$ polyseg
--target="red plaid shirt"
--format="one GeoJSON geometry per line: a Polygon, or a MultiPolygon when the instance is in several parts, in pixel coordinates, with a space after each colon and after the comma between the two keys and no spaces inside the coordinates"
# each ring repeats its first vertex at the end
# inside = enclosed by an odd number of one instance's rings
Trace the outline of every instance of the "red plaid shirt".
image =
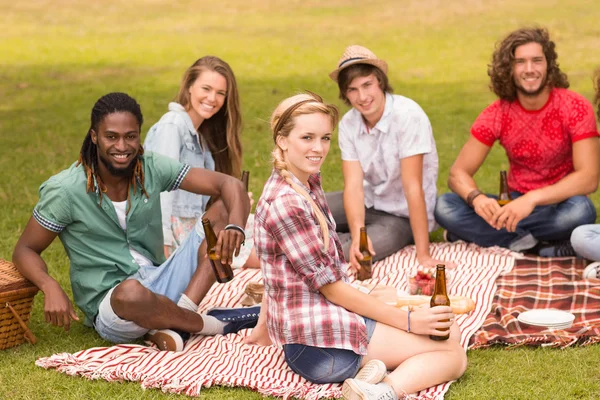
{"type": "Polygon", "coordinates": [[[347,268],[332,216],[326,202],[319,175],[312,175],[309,179],[309,189],[293,176],[295,182],[306,190],[328,219],[329,235],[329,250],[324,252],[321,228],[309,202],[293,190],[289,184],[274,170],[265,187],[256,209],[254,232],[255,247],[260,260],[265,286],[265,294],[268,298],[267,307],[267,324],[270,337],[275,344],[301,344],[325,348],[337,348],[351,350],[360,355],[366,355],[368,345],[365,323],[362,317],[328,301],[318,290],[322,287],[340,280],[347,282],[347,268]]]}

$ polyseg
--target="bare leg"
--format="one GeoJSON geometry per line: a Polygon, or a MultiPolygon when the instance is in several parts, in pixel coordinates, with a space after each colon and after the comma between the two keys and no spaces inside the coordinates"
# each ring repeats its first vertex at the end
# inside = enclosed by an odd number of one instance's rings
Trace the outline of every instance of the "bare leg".
{"type": "MultiPolygon", "coordinates": [[[[126,280],[117,286],[111,295],[111,305],[114,311],[120,318],[131,321],[142,327],[150,329],[176,329],[192,333],[201,331],[204,326],[203,319],[199,314],[182,308],[166,297],[155,293],[146,288],[135,280],[126,280]]],[[[188,298],[196,304],[199,304],[214,283],[215,279],[207,254],[205,240],[198,248],[198,265],[184,292],[188,298]]],[[[227,211],[221,200],[216,200],[206,214],[217,232],[223,229],[228,219],[227,211]]]]}
{"type": "Polygon", "coordinates": [[[467,359],[465,351],[459,343],[460,332],[456,323],[452,326],[449,340],[440,342],[434,341],[427,336],[412,334],[378,322],[368,348],[367,356],[363,360],[363,365],[371,359],[378,359],[384,362],[388,369],[394,369],[383,381],[390,384],[398,395],[414,393],[438,384],[459,378],[465,371],[467,364],[467,359]]]}
{"type": "Polygon", "coordinates": [[[201,331],[203,327],[203,322],[202,317],[198,314],[180,307],[166,297],[155,293],[146,288],[136,280],[131,279],[123,282],[118,285],[113,292],[111,298],[111,305],[115,313],[122,319],[131,321],[142,327],[150,329],[166,329],[170,328],[192,333],[201,331]]]}
{"type": "Polygon", "coordinates": [[[246,268],[250,268],[259,269],[260,267],[260,262],[258,256],[257,256],[255,248],[252,248],[251,252],[243,267],[246,268]]]}
{"type": "Polygon", "coordinates": [[[272,345],[272,342],[269,336],[268,331],[266,324],[267,314],[267,299],[266,295],[263,295],[263,300],[261,306],[261,310],[257,324],[254,328],[249,336],[244,339],[245,344],[265,346],[272,345]]]}

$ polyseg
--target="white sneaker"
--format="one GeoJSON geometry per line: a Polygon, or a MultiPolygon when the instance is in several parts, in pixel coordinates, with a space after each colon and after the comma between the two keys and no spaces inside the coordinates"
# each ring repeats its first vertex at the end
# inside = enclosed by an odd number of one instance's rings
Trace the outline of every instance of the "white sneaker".
{"type": "Polygon", "coordinates": [[[144,336],[144,340],[156,344],[159,349],[165,351],[171,351],[178,352],[182,351],[184,347],[184,343],[183,339],[180,334],[170,329],[162,329],[160,330],[151,330],[144,336]]]}
{"type": "Polygon", "coordinates": [[[349,400],[398,400],[398,398],[392,387],[385,383],[371,384],[355,379],[346,379],[342,387],[342,392],[344,399],[349,400]]]}
{"type": "Polygon", "coordinates": [[[593,262],[586,267],[582,275],[583,279],[600,279],[600,262],[593,262]]]}
{"type": "Polygon", "coordinates": [[[371,384],[376,384],[382,381],[387,374],[387,367],[381,360],[374,359],[367,362],[364,367],[362,367],[354,378],[356,380],[362,381],[371,384]]]}

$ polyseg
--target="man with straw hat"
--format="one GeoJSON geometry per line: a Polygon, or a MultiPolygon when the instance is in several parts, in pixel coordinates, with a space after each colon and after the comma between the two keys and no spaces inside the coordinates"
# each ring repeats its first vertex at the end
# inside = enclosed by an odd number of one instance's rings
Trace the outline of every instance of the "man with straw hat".
{"type": "Polygon", "coordinates": [[[339,124],[339,145],[341,150],[344,181],[344,191],[327,194],[327,200],[335,220],[345,256],[355,270],[360,268],[358,260],[363,258],[359,250],[360,227],[366,226],[369,238],[369,249],[375,261],[382,259],[411,243],[416,243],[418,263],[426,267],[431,267],[443,261],[433,259],[429,251],[429,232],[435,228],[433,212],[437,193],[438,157],[430,123],[426,114],[415,101],[399,95],[393,95],[387,78],[388,65],[367,48],[355,44],[346,48],[335,70],[328,75],[339,85],[339,98],[353,108],[347,112],[339,124]]]}

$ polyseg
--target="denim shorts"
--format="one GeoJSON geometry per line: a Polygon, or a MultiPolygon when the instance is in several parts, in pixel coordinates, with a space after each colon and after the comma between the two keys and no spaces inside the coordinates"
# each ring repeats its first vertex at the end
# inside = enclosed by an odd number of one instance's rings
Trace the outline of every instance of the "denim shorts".
{"type": "MultiPolygon", "coordinates": [[[[283,348],[286,362],[293,371],[309,381],[317,384],[342,382],[347,379],[355,376],[359,370],[363,356],[358,354],[351,350],[332,348],[323,348],[299,344],[285,344],[283,348]]],[[[367,332],[367,341],[370,342],[372,336],[377,322],[369,318],[363,317],[365,321],[367,332]]]]}
{"type": "MultiPolygon", "coordinates": [[[[153,292],[164,296],[177,303],[185,290],[198,266],[198,249],[205,237],[200,221],[185,240],[161,266],[143,266],[133,275],[128,278],[137,280],[145,287],[153,292]]],[[[121,319],[113,310],[110,301],[114,288],[111,288],[100,303],[98,313],[94,322],[94,328],[102,338],[114,343],[129,343],[146,334],[149,330],[140,326],[131,321],[121,319]]]]}

